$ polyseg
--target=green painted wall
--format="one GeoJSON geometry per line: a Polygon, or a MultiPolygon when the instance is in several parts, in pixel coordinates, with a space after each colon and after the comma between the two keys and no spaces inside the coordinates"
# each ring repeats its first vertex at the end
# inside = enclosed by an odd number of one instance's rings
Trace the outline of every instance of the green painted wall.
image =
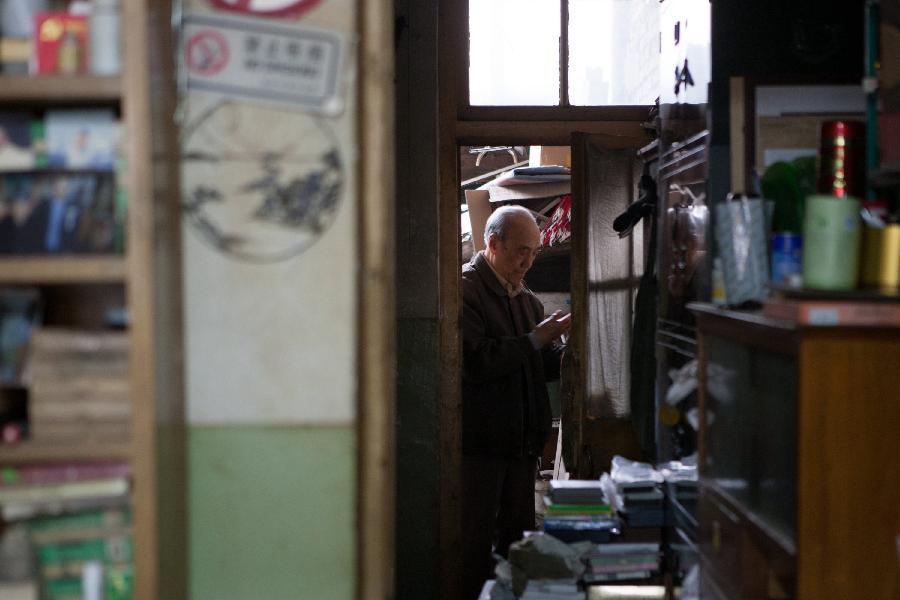
{"type": "Polygon", "coordinates": [[[190,556],[189,583],[191,600],[343,600],[353,598],[355,581],[356,432],[354,427],[330,427],[194,426],[188,432],[189,531],[190,556]]]}

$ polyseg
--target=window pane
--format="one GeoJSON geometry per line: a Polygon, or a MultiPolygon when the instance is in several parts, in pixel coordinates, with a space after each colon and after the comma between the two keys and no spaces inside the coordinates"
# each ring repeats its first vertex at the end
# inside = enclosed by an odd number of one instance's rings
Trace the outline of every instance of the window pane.
{"type": "Polygon", "coordinates": [[[649,105],[655,103],[659,87],[659,0],[569,0],[569,100],[572,105],[586,106],[591,105],[649,105]]]}
{"type": "Polygon", "coordinates": [[[559,104],[559,62],[560,4],[558,0],[469,0],[470,60],[469,79],[470,105],[536,105],[551,106],[559,104]]]}

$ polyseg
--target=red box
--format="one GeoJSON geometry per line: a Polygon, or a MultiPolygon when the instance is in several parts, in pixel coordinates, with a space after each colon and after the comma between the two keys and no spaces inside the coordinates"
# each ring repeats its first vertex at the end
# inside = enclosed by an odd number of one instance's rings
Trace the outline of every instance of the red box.
{"type": "Polygon", "coordinates": [[[35,33],[34,37],[35,53],[34,71],[39,74],[78,74],[87,72],[88,56],[88,22],[86,17],[73,15],[63,11],[39,12],[35,17],[35,33]]]}

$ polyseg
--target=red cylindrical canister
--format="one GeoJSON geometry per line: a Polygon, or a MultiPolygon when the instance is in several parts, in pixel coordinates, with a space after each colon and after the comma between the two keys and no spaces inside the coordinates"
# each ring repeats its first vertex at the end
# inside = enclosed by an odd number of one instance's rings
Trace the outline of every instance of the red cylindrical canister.
{"type": "Polygon", "coordinates": [[[840,197],[850,196],[863,200],[865,192],[865,125],[862,121],[837,120],[823,122],[821,128],[819,174],[817,188],[818,193],[840,197]]]}

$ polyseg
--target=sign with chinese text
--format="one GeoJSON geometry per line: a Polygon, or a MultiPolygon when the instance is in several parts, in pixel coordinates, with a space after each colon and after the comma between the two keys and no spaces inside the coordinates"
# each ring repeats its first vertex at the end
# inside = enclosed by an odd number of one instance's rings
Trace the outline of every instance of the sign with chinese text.
{"type": "Polygon", "coordinates": [[[216,93],[230,99],[245,99],[302,109],[330,116],[336,116],[343,108],[340,92],[340,77],[344,42],[340,33],[296,25],[275,25],[268,21],[246,17],[225,17],[206,14],[193,14],[185,17],[183,31],[183,63],[188,89],[216,93]]]}

